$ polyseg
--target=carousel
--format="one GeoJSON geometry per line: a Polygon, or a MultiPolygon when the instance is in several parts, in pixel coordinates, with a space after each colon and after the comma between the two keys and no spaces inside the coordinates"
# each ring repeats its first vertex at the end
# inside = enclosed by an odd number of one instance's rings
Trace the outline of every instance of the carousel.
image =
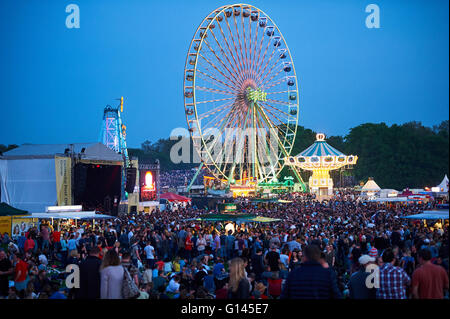
{"type": "Polygon", "coordinates": [[[296,156],[293,156],[285,158],[286,165],[292,166],[305,170],[312,171],[312,175],[309,179],[309,186],[311,193],[314,193],[318,195],[332,195],[333,191],[333,181],[330,175],[330,171],[356,164],[358,157],[354,155],[346,155],[329,145],[325,140],[325,134],[319,132],[316,136],[316,141],[305,150],[296,156]]]}

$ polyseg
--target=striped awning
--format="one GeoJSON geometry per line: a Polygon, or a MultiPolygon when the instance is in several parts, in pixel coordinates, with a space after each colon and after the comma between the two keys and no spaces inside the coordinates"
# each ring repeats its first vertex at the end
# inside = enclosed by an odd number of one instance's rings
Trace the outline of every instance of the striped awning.
{"type": "Polygon", "coordinates": [[[344,156],[346,155],[337,150],[324,141],[315,141],[312,145],[298,155],[299,156],[307,157],[318,156],[344,156]]]}

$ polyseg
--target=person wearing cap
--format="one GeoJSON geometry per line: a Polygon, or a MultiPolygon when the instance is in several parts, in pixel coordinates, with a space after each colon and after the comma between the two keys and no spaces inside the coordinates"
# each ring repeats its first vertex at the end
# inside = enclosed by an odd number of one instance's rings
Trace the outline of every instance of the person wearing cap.
{"type": "Polygon", "coordinates": [[[368,268],[369,264],[374,264],[376,259],[366,254],[359,257],[358,262],[360,266],[359,270],[353,274],[350,278],[349,283],[349,297],[352,299],[376,299],[376,288],[368,288],[366,284],[366,280],[371,272],[368,268]]]}

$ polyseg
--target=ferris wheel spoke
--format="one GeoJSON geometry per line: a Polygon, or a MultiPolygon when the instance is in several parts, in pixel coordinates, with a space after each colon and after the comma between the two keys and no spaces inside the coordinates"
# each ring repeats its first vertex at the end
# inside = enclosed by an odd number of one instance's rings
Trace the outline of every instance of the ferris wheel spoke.
{"type": "Polygon", "coordinates": [[[204,41],[205,43],[214,55],[216,58],[223,66],[228,72],[234,80],[235,81],[233,81],[235,85],[239,86],[242,84],[242,80],[238,79],[235,73],[231,72],[227,66],[211,47],[207,41],[205,39],[204,41]]]}
{"type": "MultiPolygon", "coordinates": [[[[258,22],[254,23],[254,24],[256,27],[254,38],[254,42],[250,37],[250,55],[251,59],[250,64],[250,75],[253,79],[254,75],[253,68],[254,65],[254,61],[256,60],[256,54],[257,50],[258,40],[259,29],[258,22]]],[[[250,30],[252,30],[252,24],[250,24],[250,30]]]]}
{"type": "Polygon", "coordinates": [[[265,80],[267,76],[271,74],[275,68],[275,67],[279,66],[278,63],[280,61],[280,57],[278,57],[275,61],[275,62],[271,67],[267,73],[264,73],[264,69],[261,73],[260,72],[261,78],[260,82],[264,82],[264,80],[265,80]],[[266,74],[263,76],[261,75],[266,74]]]}
{"type": "MultiPolygon", "coordinates": [[[[243,71],[241,64],[236,61],[236,58],[226,37],[220,24],[219,22],[218,25],[222,36],[225,41],[227,48],[231,55],[234,62],[234,64],[239,71],[240,76],[242,77],[243,71]]],[[[224,20],[228,19],[225,16],[224,20]]]]}
{"type": "Polygon", "coordinates": [[[270,92],[267,92],[267,95],[276,94],[282,94],[291,92],[289,90],[285,90],[285,91],[270,92]]]}
{"type": "Polygon", "coordinates": [[[241,42],[241,38],[239,32],[237,23],[236,18],[236,17],[233,13],[233,18],[236,32],[238,40],[239,46],[239,51],[242,59],[242,63],[244,68],[244,80],[246,77],[246,68],[245,59],[243,53],[241,42]]]}
{"type": "MultiPolygon", "coordinates": [[[[265,61],[267,53],[268,50],[271,42],[269,36],[268,42],[267,40],[267,45],[266,45],[262,59],[259,59],[257,63],[256,69],[255,70],[257,75],[259,74],[263,63],[265,61]]],[[[263,36],[264,38],[264,35],[263,36]]]]}
{"type": "Polygon", "coordinates": [[[283,101],[271,99],[268,99],[265,101],[269,102],[276,103],[274,104],[286,105],[288,106],[292,104],[291,103],[283,101]]]}
{"type": "Polygon", "coordinates": [[[248,44],[249,46],[247,51],[247,40],[245,30],[245,22],[243,22],[244,28],[244,43],[246,56],[246,58],[248,53],[247,66],[248,77],[249,75],[250,77],[250,65],[252,57],[251,56],[250,45],[251,47],[252,28],[252,23],[251,19],[252,18],[248,19],[249,33],[249,37],[248,41],[250,42],[248,44]]]}
{"type": "MultiPolygon", "coordinates": [[[[223,132],[228,123],[232,124],[231,123],[233,122],[233,118],[237,115],[235,114],[237,113],[229,112],[227,116],[223,117],[220,121],[213,126],[214,127],[221,122],[222,122],[219,129],[220,132],[223,132]]],[[[228,134],[232,133],[232,131],[229,131],[225,130],[225,142],[227,139],[228,134]]],[[[217,139],[213,142],[215,143],[211,145],[211,149],[214,149],[215,145],[220,141],[217,139]]],[[[217,154],[218,157],[221,156],[220,151],[219,154],[217,154]]],[[[228,154],[223,154],[223,156],[228,156],[228,154]]],[[[223,152],[223,148],[222,146],[222,150],[223,152]]]]}
{"type": "Polygon", "coordinates": [[[210,61],[200,53],[199,52],[199,56],[203,58],[209,64],[221,75],[236,86],[237,87],[241,86],[240,85],[232,79],[227,76],[220,70],[218,68],[215,64],[210,61]]]}
{"type": "Polygon", "coordinates": [[[208,75],[210,74],[205,73],[200,70],[198,70],[196,71],[203,75],[208,77],[213,80],[229,88],[234,91],[236,91],[236,89],[232,87],[226,83],[225,83],[222,81],[217,79],[212,76],[208,75]]]}
{"type": "MultiPolygon", "coordinates": [[[[276,46],[274,46],[270,55],[270,56],[266,61],[263,68],[258,72],[259,78],[261,78],[265,71],[268,66],[272,60],[275,55],[276,50],[277,51],[276,46]]],[[[275,62],[272,67],[272,69],[276,66],[280,58],[278,57],[275,61],[275,62]]],[[[271,38],[269,38],[268,45],[269,46],[271,42],[271,38]]],[[[266,50],[267,52],[267,49],[266,50]]],[[[264,59],[263,60],[264,62],[264,59]]]]}
{"type": "MultiPolygon", "coordinates": [[[[216,79],[205,73],[200,70],[196,70],[199,72],[199,79],[200,79],[209,83],[220,90],[225,91],[227,92],[230,87],[227,86],[217,81],[216,79]]],[[[236,92],[232,92],[232,94],[236,94],[236,92]]],[[[210,89],[214,89],[216,88],[212,88],[210,89]]]]}
{"type": "MultiPolygon", "coordinates": [[[[204,123],[204,128],[213,129],[218,129],[218,131],[223,131],[218,127],[221,122],[222,120],[223,122],[224,117],[223,115],[227,116],[230,112],[226,113],[228,111],[226,108],[217,113],[215,117],[211,119],[205,124],[204,123]],[[214,123],[210,126],[209,125],[210,123],[214,123]],[[218,122],[217,120],[220,118],[220,119],[218,122]]],[[[234,104],[228,105],[232,107],[233,107],[234,104]]]]}
{"type": "Polygon", "coordinates": [[[262,83],[260,85],[261,87],[265,87],[265,84],[269,82],[275,78],[277,76],[284,70],[282,69],[280,69],[277,73],[273,75],[273,76],[262,83]]]}
{"type": "Polygon", "coordinates": [[[231,98],[217,99],[213,100],[201,101],[196,101],[197,105],[198,104],[210,103],[223,101],[235,99],[234,97],[229,97],[231,98]]]}
{"type": "Polygon", "coordinates": [[[199,86],[195,86],[196,90],[205,91],[214,93],[218,93],[228,95],[234,95],[236,94],[230,91],[227,91],[216,89],[205,87],[199,86]]]}
{"type": "MultiPolygon", "coordinates": [[[[240,74],[236,68],[235,69],[236,62],[235,60],[234,63],[231,62],[228,56],[220,43],[214,33],[212,29],[211,31],[211,35],[212,34],[215,41],[219,47],[223,56],[226,58],[230,66],[233,70],[233,71],[238,78],[241,83],[242,83],[243,80],[240,74]]],[[[234,56],[231,57],[233,57],[233,61],[234,60],[234,56]]]]}
{"type": "Polygon", "coordinates": [[[258,64],[260,60],[262,51],[262,49],[264,41],[264,30],[262,30],[262,31],[259,48],[258,49],[258,58],[254,60],[254,63],[252,68],[253,72],[253,76],[256,77],[258,68],[258,64]]]}
{"type": "Polygon", "coordinates": [[[267,91],[271,88],[281,84],[282,83],[287,81],[286,77],[283,77],[283,78],[279,80],[274,82],[274,83],[269,86],[267,86],[263,87],[267,93],[268,94],[271,92],[267,91]]]}
{"type": "Polygon", "coordinates": [[[225,103],[225,104],[218,106],[200,115],[198,118],[199,121],[205,119],[214,114],[227,108],[228,107],[232,106],[232,104],[230,103],[225,103]]]}
{"type": "Polygon", "coordinates": [[[244,73],[245,68],[244,67],[241,60],[238,52],[236,42],[235,44],[234,36],[229,23],[228,18],[223,19],[226,21],[227,27],[232,41],[234,50],[236,54],[236,56],[239,62],[239,64],[241,68],[241,72],[244,73]]]}
{"type": "Polygon", "coordinates": [[[281,114],[285,115],[285,116],[289,117],[289,114],[278,108],[277,108],[266,102],[259,102],[263,105],[269,107],[274,110],[281,114]]]}

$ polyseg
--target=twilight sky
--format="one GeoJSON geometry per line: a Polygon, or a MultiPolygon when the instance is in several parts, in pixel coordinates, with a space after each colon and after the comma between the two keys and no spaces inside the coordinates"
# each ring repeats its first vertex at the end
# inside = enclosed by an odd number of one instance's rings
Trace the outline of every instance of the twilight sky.
{"type": "MultiPolygon", "coordinates": [[[[116,105],[115,98],[124,96],[124,121],[127,128],[127,146],[138,147],[146,138],[152,141],[167,137],[175,127],[186,127],[182,92],[184,64],[188,47],[195,30],[205,16],[219,6],[234,3],[214,0],[166,1],[128,0],[1,0],[0,5],[0,99],[0,144],[93,142],[99,139],[103,110],[106,104],[116,105]],[[66,29],[66,6],[73,3],[80,7],[80,29],[66,29]]],[[[351,127],[368,122],[394,124],[415,120],[431,126],[449,118],[449,6],[446,0],[299,0],[281,1],[255,0],[248,3],[260,8],[271,17],[283,33],[293,57],[300,87],[300,125],[331,135],[345,135],[351,127]],[[366,29],[366,5],[376,3],[380,9],[381,29],[366,29]]]]}

